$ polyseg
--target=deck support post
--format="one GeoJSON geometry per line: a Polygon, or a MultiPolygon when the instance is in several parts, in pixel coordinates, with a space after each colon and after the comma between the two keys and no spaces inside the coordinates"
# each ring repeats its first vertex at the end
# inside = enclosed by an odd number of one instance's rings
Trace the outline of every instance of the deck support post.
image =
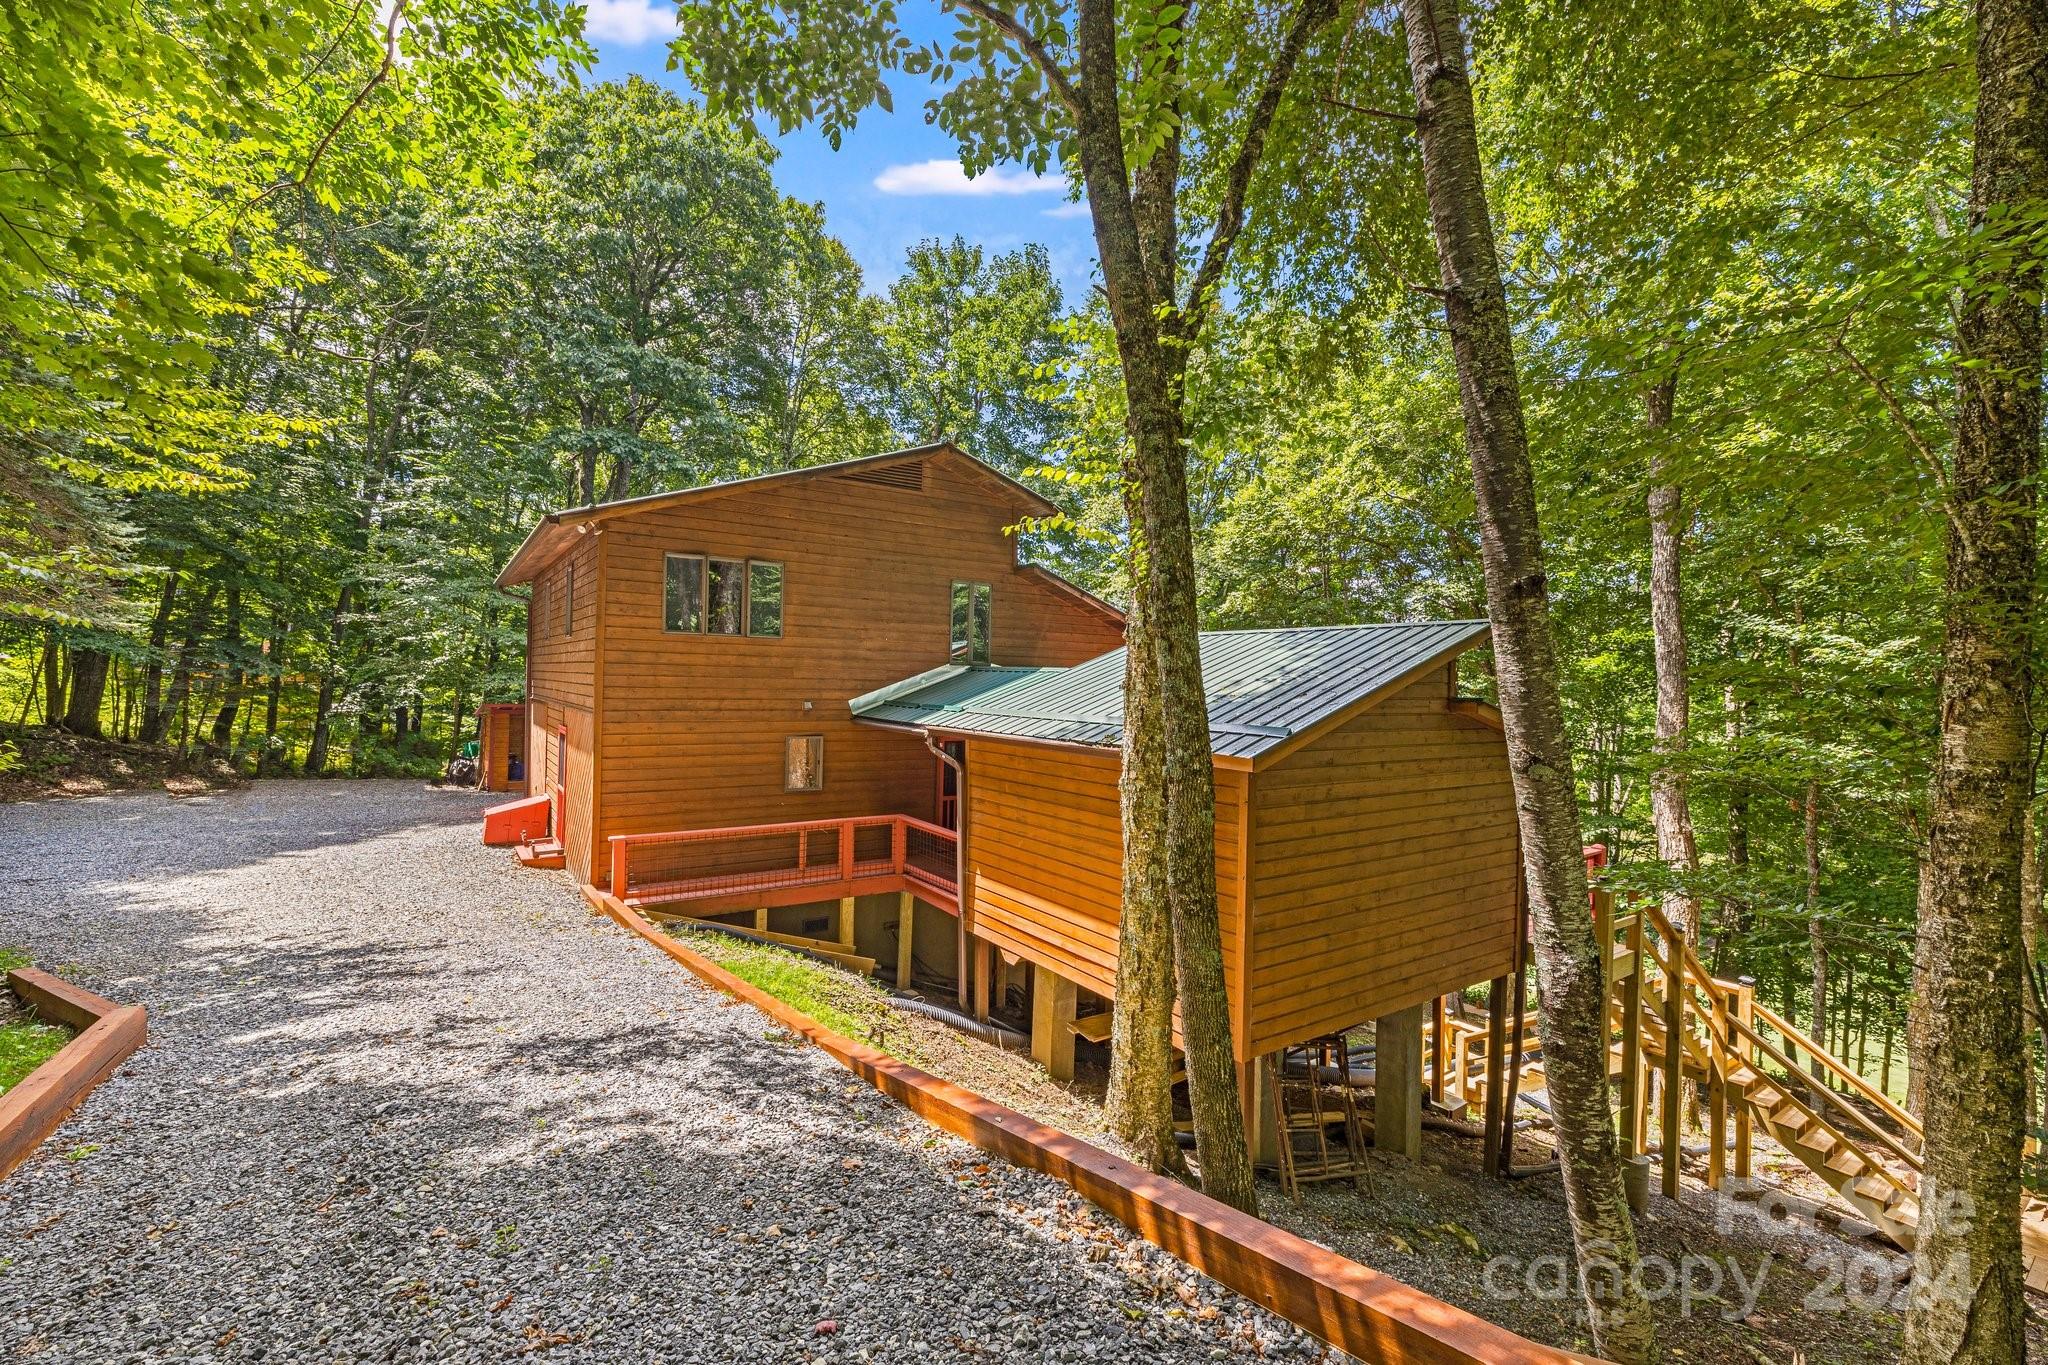
{"type": "Polygon", "coordinates": [[[1511,1152],[1511,1130],[1504,1132],[1504,1091],[1502,1072],[1505,1059],[1505,1013],[1510,978],[1503,976],[1492,980],[1489,985],[1484,1084],[1484,1111],[1482,1168],[1485,1173],[1495,1176],[1502,1168],[1503,1151],[1511,1152]]]}
{"type": "Polygon", "coordinates": [[[971,1004],[973,1017],[985,1023],[990,1014],[991,983],[995,964],[992,945],[977,937],[971,937],[971,1004]]]}
{"type": "Polygon", "coordinates": [[[1376,1049],[1375,1076],[1374,1148],[1415,1160],[1421,1157],[1422,1034],[1425,1005],[1417,1004],[1377,1019],[1375,1031],[1376,1049]]]}
{"type": "Polygon", "coordinates": [[[1642,1120],[1645,1084],[1642,1054],[1643,915],[1638,909],[1627,929],[1626,974],[1621,983],[1619,1008],[1622,1047],[1621,1054],[1620,1097],[1621,1123],[1620,1150],[1623,1157],[1634,1157],[1642,1151],[1642,1120]]]}
{"type": "Polygon", "coordinates": [[[758,932],[766,932],[769,927],[769,915],[768,908],[764,906],[756,908],[753,912],[753,928],[758,932]]]}
{"type": "Polygon", "coordinates": [[[1063,977],[1034,962],[1031,968],[1032,983],[1031,1044],[1033,1057],[1057,1081],[1071,1081],[1075,1068],[1075,1036],[1072,1028],[1077,1012],[1077,986],[1063,977]]]}
{"type": "Polygon", "coordinates": [[[1431,1016],[1429,1086],[1432,1103],[1439,1109],[1447,1108],[1446,1072],[1448,1068],[1447,1013],[1444,995],[1439,994],[1431,1001],[1431,1016]]]}
{"type": "Polygon", "coordinates": [[[855,898],[849,896],[839,899],[836,923],[836,941],[843,946],[851,948],[855,940],[855,898]]]}
{"type": "Polygon", "coordinates": [[[899,892],[899,907],[897,925],[896,989],[902,992],[911,988],[913,972],[913,934],[915,918],[915,900],[911,892],[899,892]]]}
{"type": "Polygon", "coordinates": [[[1680,1195],[1680,1104],[1685,1033],[1685,940],[1675,929],[1665,945],[1663,1000],[1664,1067],[1660,1086],[1662,1191],[1666,1198],[1676,1201],[1680,1195]]]}
{"type": "Polygon", "coordinates": [[[1276,1120],[1274,1057],[1270,1054],[1251,1058],[1240,1064],[1240,1099],[1251,1156],[1255,1167],[1272,1168],[1279,1166],[1279,1138],[1276,1120]]]}

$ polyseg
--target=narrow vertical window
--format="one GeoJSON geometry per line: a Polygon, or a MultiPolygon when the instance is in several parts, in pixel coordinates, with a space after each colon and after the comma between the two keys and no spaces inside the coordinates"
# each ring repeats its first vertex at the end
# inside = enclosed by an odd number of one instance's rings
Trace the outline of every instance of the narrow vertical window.
{"type": "Polygon", "coordinates": [[[782,564],[760,561],[748,561],[747,632],[750,636],[765,638],[781,637],[783,631],[783,568],[782,564]]]}
{"type": "Polygon", "coordinates": [[[706,629],[708,633],[738,635],[744,630],[746,584],[745,561],[712,557],[708,561],[706,604],[706,629]]]}
{"type": "Polygon", "coordinates": [[[561,633],[565,636],[573,634],[573,624],[575,581],[575,569],[573,564],[568,564],[565,569],[561,611],[561,633]]]}
{"type": "Polygon", "coordinates": [[[784,786],[786,792],[814,792],[822,790],[824,739],[821,735],[788,736],[785,741],[784,786]]]}
{"type": "Polygon", "coordinates": [[[950,660],[956,663],[990,663],[990,634],[992,626],[992,587],[986,583],[954,582],[951,587],[950,614],[951,643],[950,660]]]}
{"type": "Polygon", "coordinates": [[[673,632],[699,632],[703,630],[704,579],[705,558],[697,555],[670,554],[665,557],[664,629],[673,632]]]}

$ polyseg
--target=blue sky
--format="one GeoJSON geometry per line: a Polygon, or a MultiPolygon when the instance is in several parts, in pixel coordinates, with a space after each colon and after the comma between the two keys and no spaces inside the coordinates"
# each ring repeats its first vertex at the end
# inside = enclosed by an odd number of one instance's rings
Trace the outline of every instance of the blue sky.
{"type": "MultiPolygon", "coordinates": [[[[836,152],[814,128],[770,138],[781,151],[773,175],[785,195],[825,204],[828,229],[845,243],[862,267],[868,289],[879,292],[899,274],[906,250],[922,238],[960,235],[996,254],[1033,242],[1045,245],[1070,307],[1079,305],[1094,270],[1094,247],[1087,219],[1066,202],[1059,176],[1035,177],[1023,167],[1002,167],[970,183],[960,171],[953,143],[922,117],[928,86],[923,77],[898,77],[891,85],[896,112],[870,108],[836,152]]],[[[668,41],[674,31],[674,0],[587,0],[586,33],[599,51],[597,79],[621,79],[632,73],[687,92],[687,81],[666,69],[668,41]]],[[[905,17],[941,30],[934,5],[930,14],[905,17]]]]}

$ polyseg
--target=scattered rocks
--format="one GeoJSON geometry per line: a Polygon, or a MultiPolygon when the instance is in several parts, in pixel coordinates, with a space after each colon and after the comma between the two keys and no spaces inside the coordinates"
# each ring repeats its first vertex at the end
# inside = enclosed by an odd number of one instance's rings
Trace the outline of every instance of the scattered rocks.
{"type": "Polygon", "coordinates": [[[277,782],[182,800],[146,794],[0,807],[0,857],[14,874],[0,900],[0,935],[46,962],[75,964],[83,985],[151,1008],[152,1041],[0,1190],[0,1354],[43,1362],[192,1361],[1205,1361],[1246,1353],[1315,1360],[1321,1347],[1134,1237],[1055,1182],[1004,1165],[924,1125],[811,1049],[777,1042],[760,1017],[709,992],[673,962],[588,914],[562,874],[523,872],[475,840],[482,797],[395,782],[277,782]]]}

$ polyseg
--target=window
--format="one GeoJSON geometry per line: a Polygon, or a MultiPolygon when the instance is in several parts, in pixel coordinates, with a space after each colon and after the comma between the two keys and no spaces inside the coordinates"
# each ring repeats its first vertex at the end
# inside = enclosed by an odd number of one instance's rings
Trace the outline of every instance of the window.
{"type": "Polygon", "coordinates": [[[565,566],[564,584],[561,608],[561,632],[565,637],[573,633],[573,623],[575,580],[574,564],[565,566]]]}
{"type": "Polygon", "coordinates": [[[708,560],[705,631],[715,634],[739,635],[743,632],[745,613],[745,561],[713,557],[708,560]]]}
{"type": "Polygon", "coordinates": [[[664,629],[673,632],[699,632],[703,629],[704,557],[696,555],[669,554],[665,559],[664,629]]]}
{"type": "Polygon", "coordinates": [[[990,663],[990,638],[992,622],[991,586],[984,583],[954,582],[951,589],[951,661],[957,663],[990,663]]]}
{"type": "Polygon", "coordinates": [[[781,637],[783,623],[783,568],[782,564],[760,561],[748,561],[747,634],[759,638],[781,637]]]}
{"type": "Polygon", "coordinates": [[[784,567],[781,563],[671,552],[665,556],[664,608],[663,626],[667,632],[746,635],[758,638],[780,638],[784,625],[784,567]]]}
{"type": "Polygon", "coordinates": [[[786,792],[815,792],[822,791],[824,739],[822,735],[787,736],[785,743],[784,786],[786,792]]]}

